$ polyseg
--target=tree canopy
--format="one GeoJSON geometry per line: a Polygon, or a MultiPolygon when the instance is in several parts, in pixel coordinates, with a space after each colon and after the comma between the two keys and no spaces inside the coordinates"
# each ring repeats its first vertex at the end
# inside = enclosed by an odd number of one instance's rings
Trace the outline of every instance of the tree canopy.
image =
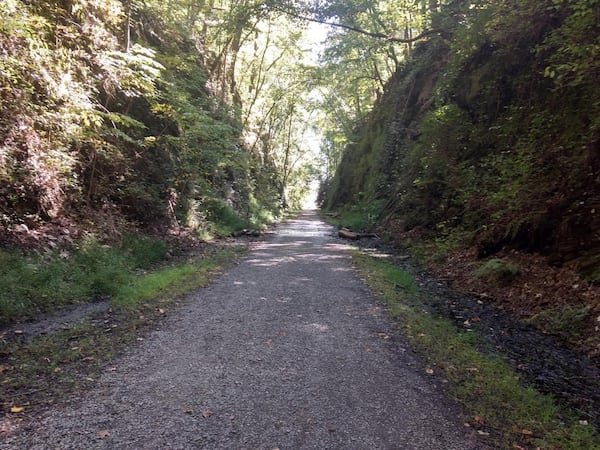
{"type": "Polygon", "coordinates": [[[592,227],[597,189],[593,176],[597,151],[598,0],[538,1],[382,1],[210,0],[172,1],[109,0],[99,3],[77,0],[71,2],[2,0],[3,22],[0,26],[0,126],[2,166],[0,170],[0,223],[7,241],[57,223],[60,229],[82,230],[90,226],[107,235],[128,225],[166,231],[189,227],[205,235],[263,222],[287,209],[299,206],[312,178],[322,177],[322,197],[328,206],[371,204],[370,217],[402,214],[407,227],[459,223],[462,228],[478,230],[485,216],[495,220],[485,224],[487,248],[526,235],[548,219],[540,203],[557,202],[561,211],[577,211],[569,228],[592,227]],[[572,176],[556,177],[556,169],[572,165],[572,176]],[[528,220],[517,220],[526,209],[528,220]]]}

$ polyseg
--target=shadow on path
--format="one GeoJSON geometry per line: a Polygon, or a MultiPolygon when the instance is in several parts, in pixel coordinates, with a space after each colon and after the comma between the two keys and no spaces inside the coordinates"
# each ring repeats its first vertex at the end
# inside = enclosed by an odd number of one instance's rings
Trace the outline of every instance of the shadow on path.
{"type": "Polygon", "coordinates": [[[444,398],[412,354],[353,269],[347,247],[333,237],[333,231],[310,210],[281,226],[273,239],[259,243],[251,253],[209,287],[196,292],[188,305],[170,317],[166,324],[116,360],[91,390],[70,397],[63,406],[44,412],[25,428],[0,442],[2,448],[48,449],[52,448],[221,449],[485,449],[462,424],[460,409],[444,398]]]}

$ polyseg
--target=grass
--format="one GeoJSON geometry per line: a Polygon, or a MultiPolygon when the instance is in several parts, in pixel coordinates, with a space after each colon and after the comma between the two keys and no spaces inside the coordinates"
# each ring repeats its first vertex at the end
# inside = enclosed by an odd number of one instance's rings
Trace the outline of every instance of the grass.
{"type": "Polygon", "coordinates": [[[196,231],[199,239],[206,241],[211,241],[215,239],[230,236],[236,232],[249,228],[260,230],[265,230],[269,224],[273,223],[278,218],[275,212],[276,208],[270,209],[260,205],[255,199],[251,198],[244,218],[222,199],[210,199],[205,199],[203,203],[206,209],[206,220],[201,223],[196,231]]]}
{"type": "Polygon", "coordinates": [[[25,408],[22,414],[26,414],[44,405],[51,403],[65,394],[93,382],[101,368],[129,343],[143,335],[144,331],[162,319],[178,302],[181,296],[199,287],[205,286],[240,254],[240,248],[222,248],[214,254],[171,267],[162,268],[130,279],[128,283],[116,286],[111,311],[100,317],[86,319],[72,329],[34,338],[29,342],[6,338],[0,339],[0,370],[3,380],[0,386],[1,409],[7,412],[13,407],[25,408]]]}
{"type": "Polygon", "coordinates": [[[158,271],[134,278],[130,283],[121,286],[111,303],[118,307],[129,309],[135,308],[141,303],[157,298],[181,295],[206,285],[212,277],[215,271],[219,271],[235,257],[238,251],[232,249],[223,250],[210,258],[162,269],[158,271]]]}
{"type": "Polygon", "coordinates": [[[367,231],[372,229],[376,223],[378,218],[380,206],[380,202],[376,201],[367,202],[344,209],[335,211],[336,215],[329,217],[325,217],[327,221],[333,225],[340,227],[345,227],[354,231],[367,231]]]}
{"type": "Polygon", "coordinates": [[[446,380],[449,393],[463,405],[471,418],[470,423],[481,434],[489,434],[497,448],[515,449],[522,448],[589,450],[600,448],[600,439],[594,427],[580,423],[569,411],[565,411],[548,396],[522,385],[516,372],[500,358],[480,353],[477,348],[478,337],[476,333],[459,330],[450,320],[430,314],[419,299],[422,295],[410,273],[406,272],[390,263],[356,251],[353,256],[356,264],[361,270],[371,288],[386,302],[392,315],[427,365],[427,372],[446,380]]]}
{"type": "Polygon", "coordinates": [[[117,245],[111,247],[102,244],[92,239],[81,243],[79,247],[69,254],[54,252],[41,255],[26,255],[0,251],[0,324],[32,318],[42,313],[51,312],[67,305],[80,303],[95,298],[115,295],[125,286],[135,280],[135,270],[148,268],[163,259],[167,251],[167,244],[160,240],[138,235],[128,235],[117,245]]]}

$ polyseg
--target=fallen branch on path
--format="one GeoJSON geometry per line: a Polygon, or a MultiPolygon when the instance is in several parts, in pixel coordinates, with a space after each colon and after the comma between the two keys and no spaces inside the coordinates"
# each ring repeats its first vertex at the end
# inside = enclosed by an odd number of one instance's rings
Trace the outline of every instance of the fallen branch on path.
{"type": "Polygon", "coordinates": [[[342,228],[338,230],[338,236],[347,239],[354,240],[358,240],[362,238],[375,238],[379,239],[378,235],[374,233],[359,233],[353,232],[350,230],[346,228],[342,228]]]}

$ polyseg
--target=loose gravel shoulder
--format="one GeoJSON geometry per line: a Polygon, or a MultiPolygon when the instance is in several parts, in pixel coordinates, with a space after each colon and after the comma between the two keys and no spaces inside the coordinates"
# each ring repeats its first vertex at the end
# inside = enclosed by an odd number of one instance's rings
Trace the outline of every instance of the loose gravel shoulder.
{"type": "Polygon", "coordinates": [[[347,247],[312,212],[308,212],[280,227],[277,235],[262,243],[210,287],[196,292],[190,302],[167,320],[166,324],[121,356],[105,372],[93,388],[64,400],[63,404],[29,419],[0,439],[0,448],[13,449],[327,449],[481,449],[486,447],[462,424],[460,409],[445,398],[402,339],[352,267],[347,247]]]}

